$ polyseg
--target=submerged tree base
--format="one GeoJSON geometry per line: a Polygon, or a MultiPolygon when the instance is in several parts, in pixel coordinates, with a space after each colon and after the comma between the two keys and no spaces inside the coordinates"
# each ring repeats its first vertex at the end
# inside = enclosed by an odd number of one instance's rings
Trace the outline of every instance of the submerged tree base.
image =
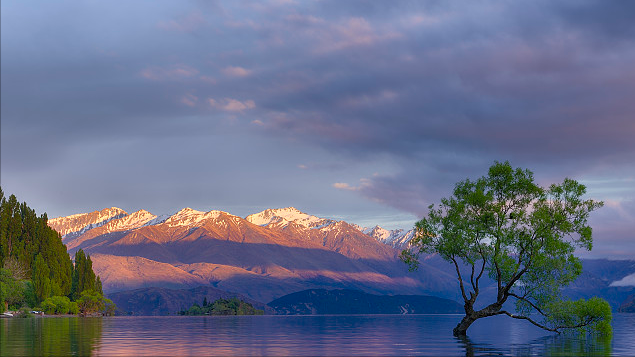
{"type": "Polygon", "coordinates": [[[592,230],[588,223],[589,213],[603,206],[602,202],[581,199],[586,192],[586,187],[567,177],[561,185],[554,184],[546,188],[536,185],[532,171],[519,168],[513,169],[509,163],[496,162],[490,168],[488,174],[474,181],[467,179],[456,184],[452,197],[442,199],[439,207],[429,206],[428,216],[416,223],[416,234],[410,242],[410,248],[402,251],[401,257],[414,271],[418,266],[418,256],[423,253],[435,253],[454,266],[466,314],[453,331],[454,336],[466,336],[468,328],[478,319],[503,314],[512,318],[525,320],[540,328],[558,333],[567,328],[583,333],[611,334],[611,310],[608,302],[599,298],[574,301],[563,300],[559,289],[574,281],[582,273],[582,263],[573,255],[577,248],[592,249],[592,230]],[[484,275],[497,283],[496,298],[482,310],[474,310],[481,290],[479,284],[484,275]],[[515,302],[516,315],[501,308],[509,302],[515,302]]]}

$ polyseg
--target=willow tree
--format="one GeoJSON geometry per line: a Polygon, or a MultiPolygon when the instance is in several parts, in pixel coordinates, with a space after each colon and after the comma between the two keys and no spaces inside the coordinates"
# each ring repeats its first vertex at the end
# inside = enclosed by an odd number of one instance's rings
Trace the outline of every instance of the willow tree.
{"type": "Polygon", "coordinates": [[[582,271],[581,261],[574,255],[576,248],[592,250],[592,230],[588,223],[589,213],[603,206],[602,202],[581,199],[586,191],[585,186],[571,179],[543,188],[536,184],[531,170],[513,169],[509,163],[496,163],[489,168],[489,174],[474,181],[467,179],[456,184],[452,197],[442,199],[438,207],[430,205],[428,215],[415,224],[416,234],[409,247],[401,253],[401,258],[413,269],[417,268],[419,254],[435,253],[453,265],[464,304],[465,315],[453,331],[454,336],[464,336],[472,323],[481,318],[498,315],[506,315],[513,318],[526,320],[543,329],[559,333],[567,329],[576,329],[585,332],[611,334],[611,308],[605,300],[595,297],[588,300],[570,301],[561,296],[560,289],[576,279],[582,271]],[[487,302],[479,301],[484,276],[491,278],[496,286],[496,296],[487,302]],[[505,308],[515,302],[515,311],[511,312],[505,308]]]}

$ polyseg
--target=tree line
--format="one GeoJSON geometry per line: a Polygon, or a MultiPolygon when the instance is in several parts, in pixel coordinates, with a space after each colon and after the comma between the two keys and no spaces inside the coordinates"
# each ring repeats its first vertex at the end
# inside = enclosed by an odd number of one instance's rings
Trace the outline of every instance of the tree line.
{"type": "Polygon", "coordinates": [[[202,306],[195,303],[187,310],[183,310],[178,313],[181,315],[187,315],[191,316],[204,315],[263,315],[265,311],[257,309],[251,304],[234,297],[229,299],[218,299],[213,302],[208,302],[206,296],[202,302],[202,306]]]}
{"type": "Polygon", "coordinates": [[[46,213],[39,216],[24,202],[20,203],[14,194],[7,197],[0,187],[0,310],[4,311],[10,308],[16,310],[22,307],[38,307],[55,306],[48,311],[63,313],[75,312],[92,313],[105,309],[114,311],[114,304],[103,296],[101,280],[93,271],[90,256],[84,253],[81,249],[76,252],[74,262],[71,260],[59,233],[48,226],[48,218],[46,213]]]}

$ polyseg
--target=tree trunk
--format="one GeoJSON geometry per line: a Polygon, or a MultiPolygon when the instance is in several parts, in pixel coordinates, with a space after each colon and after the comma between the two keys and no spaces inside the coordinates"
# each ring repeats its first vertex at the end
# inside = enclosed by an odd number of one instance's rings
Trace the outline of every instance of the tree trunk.
{"type": "Polygon", "coordinates": [[[502,302],[496,302],[482,309],[483,310],[475,311],[473,310],[471,305],[466,304],[465,308],[466,314],[461,321],[453,330],[453,335],[457,337],[466,336],[467,329],[478,319],[495,315],[499,311],[501,310],[502,306],[502,302]]]}
{"type": "Polygon", "coordinates": [[[461,321],[453,330],[453,335],[457,337],[464,336],[466,336],[467,329],[470,327],[473,322],[477,320],[477,317],[473,314],[469,314],[471,315],[466,315],[461,321]]]}

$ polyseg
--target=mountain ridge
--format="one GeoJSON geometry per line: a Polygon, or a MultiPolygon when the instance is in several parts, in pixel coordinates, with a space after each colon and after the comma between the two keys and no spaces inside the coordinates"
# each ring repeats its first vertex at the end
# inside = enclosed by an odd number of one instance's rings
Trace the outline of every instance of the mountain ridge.
{"type": "MultiPolygon", "coordinates": [[[[308,289],[353,289],[373,294],[388,295],[433,295],[461,301],[453,266],[434,254],[422,257],[421,269],[410,273],[398,257],[401,246],[414,236],[414,231],[387,230],[380,227],[366,228],[343,221],[313,216],[292,207],[265,210],[242,218],[223,211],[213,210],[206,212],[185,208],[171,215],[158,216],[142,209],[131,214],[114,207],[98,211],[50,220],[52,227],[66,233],[62,238],[70,254],[81,248],[92,256],[95,271],[100,275],[106,292],[155,287],[177,289],[189,289],[199,286],[208,286],[241,294],[258,301],[269,301],[287,294],[308,289]]],[[[605,296],[614,308],[635,291],[631,282],[635,273],[635,262],[596,261],[584,261],[584,273],[563,292],[572,297],[605,296]]],[[[481,284],[482,295],[494,295],[496,288],[487,278],[481,284]]]]}
{"type": "Polygon", "coordinates": [[[62,237],[70,252],[82,249],[91,255],[96,270],[103,276],[102,281],[105,290],[110,292],[142,287],[190,288],[201,285],[211,285],[225,290],[238,292],[260,301],[266,301],[296,291],[312,288],[352,288],[374,293],[391,293],[418,294],[445,291],[453,283],[448,275],[431,268],[412,277],[398,258],[398,251],[359,230],[358,226],[346,222],[312,216],[292,207],[266,210],[243,218],[223,211],[213,210],[206,212],[185,208],[169,216],[157,216],[145,210],[140,210],[131,214],[116,208],[73,216],[72,226],[59,224],[71,220],[63,218],[54,219],[51,225],[69,232],[62,237]]]}
{"type": "MultiPolygon", "coordinates": [[[[96,211],[49,219],[49,226],[58,231],[62,236],[64,241],[68,241],[93,229],[105,226],[100,234],[139,228],[143,226],[157,225],[167,223],[174,225],[187,225],[200,222],[223,214],[235,217],[242,218],[220,210],[200,211],[187,207],[180,210],[170,215],[155,215],[143,209],[137,211],[130,214],[116,206],[96,211]],[[141,224],[134,224],[133,216],[139,221],[145,218],[141,224]]],[[[294,207],[287,207],[283,208],[270,208],[257,213],[247,215],[244,219],[254,224],[271,228],[285,228],[291,225],[297,225],[312,229],[327,229],[331,226],[343,221],[326,218],[322,218],[305,213],[294,207]]],[[[381,242],[399,249],[404,248],[413,236],[414,231],[401,229],[387,230],[379,226],[368,228],[346,222],[359,231],[381,242]]]]}

